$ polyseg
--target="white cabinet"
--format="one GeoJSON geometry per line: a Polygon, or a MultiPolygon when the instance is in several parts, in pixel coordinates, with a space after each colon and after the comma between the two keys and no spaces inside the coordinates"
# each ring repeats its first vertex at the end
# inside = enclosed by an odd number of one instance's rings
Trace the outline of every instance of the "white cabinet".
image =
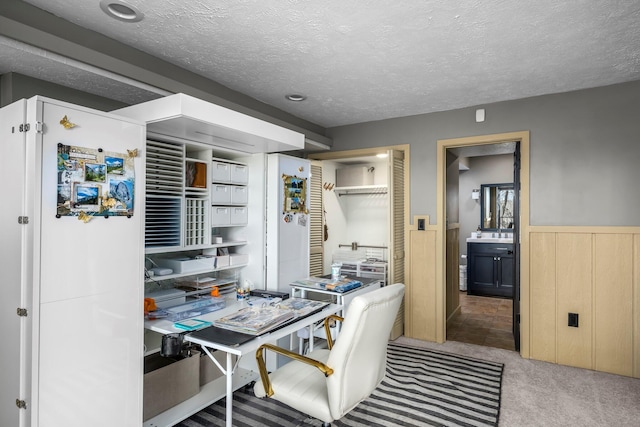
{"type": "MultiPolygon", "coordinates": [[[[217,257],[222,261],[228,259],[228,265],[192,272],[188,274],[205,275],[251,271],[248,275],[256,287],[264,287],[265,253],[265,153],[303,149],[305,135],[183,94],[176,94],[134,106],[123,108],[115,113],[147,122],[148,151],[153,160],[149,165],[150,173],[146,199],[149,214],[145,226],[146,259],[157,260],[164,257],[193,257],[198,255],[215,256],[220,248],[230,254],[217,257]],[[194,169],[201,161],[208,166],[206,189],[185,178],[185,169],[194,169]],[[247,236],[251,237],[252,245],[247,245],[247,236]]],[[[198,395],[144,423],[145,426],[172,425],[221,397],[207,385],[202,387],[198,395]]],[[[160,276],[162,280],[181,278],[185,273],[176,273],[166,276],[160,276]]],[[[146,287],[156,287],[155,283],[148,281],[146,287]]],[[[239,378],[238,388],[246,379],[239,378]]]]}
{"type": "Polygon", "coordinates": [[[0,348],[0,426],[75,426],[102,425],[125,426],[140,425],[142,418],[142,318],[143,236],[145,165],[145,125],[137,121],[41,97],[35,97],[0,108],[0,138],[3,154],[0,158],[0,176],[5,184],[3,192],[5,202],[0,214],[2,242],[0,261],[3,291],[0,300],[0,321],[5,329],[3,344],[0,348]],[[101,201],[106,196],[131,205],[130,216],[108,216],[101,201]],[[111,192],[122,182],[119,195],[111,192]],[[132,166],[119,169],[118,163],[132,166]]]}

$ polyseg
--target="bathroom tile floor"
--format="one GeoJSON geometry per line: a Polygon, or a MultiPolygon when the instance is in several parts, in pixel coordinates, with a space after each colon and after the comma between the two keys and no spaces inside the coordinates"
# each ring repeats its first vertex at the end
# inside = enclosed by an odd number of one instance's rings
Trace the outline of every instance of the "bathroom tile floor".
{"type": "Polygon", "coordinates": [[[447,328],[447,340],[469,343],[515,351],[512,329],[512,300],[508,299],[468,295],[462,290],[459,295],[461,310],[460,314],[450,321],[447,328]]]}

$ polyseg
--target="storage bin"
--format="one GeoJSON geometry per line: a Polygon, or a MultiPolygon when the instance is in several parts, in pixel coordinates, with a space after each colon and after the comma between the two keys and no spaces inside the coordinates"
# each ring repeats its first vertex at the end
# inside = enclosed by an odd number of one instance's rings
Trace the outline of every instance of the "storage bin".
{"type": "Polygon", "coordinates": [[[211,223],[212,227],[221,226],[227,226],[231,224],[231,207],[218,207],[214,206],[212,209],[212,214],[211,223]]]}
{"type": "Polygon", "coordinates": [[[248,167],[244,165],[231,164],[231,172],[230,174],[231,176],[230,182],[237,184],[246,184],[248,181],[248,167]]]}
{"type": "Polygon", "coordinates": [[[246,207],[232,207],[230,210],[230,225],[246,225],[248,222],[248,211],[246,207]]]}
{"type": "Polygon", "coordinates": [[[217,184],[213,184],[211,191],[211,200],[212,204],[227,204],[231,203],[232,199],[232,191],[231,191],[233,187],[227,185],[217,184]]]}
{"type": "Polygon", "coordinates": [[[230,164],[222,162],[214,161],[212,163],[212,182],[230,182],[231,178],[231,173],[230,164]]]}
{"type": "Polygon", "coordinates": [[[158,308],[164,308],[169,307],[174,305],[178,305],[186,302],[186,293],[184,290],[176,289],[165,289],[151,292],[145,294],[145,297],[153,298],[158,308]]]}
{"type": "Polygon", "coordinates": [[[229,265],[233,266],[234,265],[248,264],[248,254],[230,254],[229,257],[229,265]]]}
{"type": "Polygon", "coordinates": [[[246,204],[248,201],[248,188],[241,186],[231,186],[230,191],[231,195],[230,200],[232,204],[246,204]]]}
{"type": "MultiPolygon", "coordinates": [[[[201,352],[200,360],[199,383],[201,387],[206,384],[224,375],[217,365],[211,360],[207,354],[201,352]]],[[[226,353],[222,351],[215,351],[211,350],[214,357],[220,364],[222,367],[226,369],[226,353]]],[[[232,362],[235,363],[236,356],[232,354],[232,362]]]]}
{"type": "Polygon", "coordinates": [[[207,270],[208,269],[212,269],[214,260],[210,258],[196,258],[183,257],[179,258],[161,258],[157,259],[157,263],[162,267],[171,268],[175,274],[189,273],[207,270]]]}
{"type": "Polygon", "coordinates": [[[215,258],[215,267],[218,268],[229,266],[230,262],[230,256],[228,255],[221,255],[213,257],[215,258]]]}
{"type": "Polygon", "coordinates": [[[188,399],[199,393],[200,387],[200,352],[192,349],[192,356],[183,358],[166,358],[157,353],[145,357],[144,361],[143,412],[143,422],[188,399]]]}

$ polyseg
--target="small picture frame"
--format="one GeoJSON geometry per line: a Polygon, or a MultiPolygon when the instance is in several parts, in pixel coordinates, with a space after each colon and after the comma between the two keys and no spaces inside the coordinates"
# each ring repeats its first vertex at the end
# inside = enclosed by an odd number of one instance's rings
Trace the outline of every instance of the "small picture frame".
{"type": "Polygon", "coordinates": [[[99,182],[104,183],[106,180],[106,172],[107,168],[104,163],[85,163],[85,181],[90,182],[99,182]]]}
{"type": "Polygon", "coordinates": [[[100,185],[83,182],[73,182],[72,193],[71,210],[75,212],[83,211],[88,212],[99,212],[101,203],[100,185]]]}
{"type": "Polygon", "coordinates": [[[117,157],[105,156],[104,160],[106,167],[106,174],[123,175],[124,173],[124,159],[117,157]]]}

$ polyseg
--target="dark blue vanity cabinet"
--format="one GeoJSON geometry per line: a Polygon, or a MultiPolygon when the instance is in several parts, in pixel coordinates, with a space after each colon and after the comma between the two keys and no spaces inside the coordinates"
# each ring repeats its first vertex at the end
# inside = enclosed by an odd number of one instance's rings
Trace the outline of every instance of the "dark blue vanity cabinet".
{"type": "Polygon", "coordinates": [[[467,243],[467,293],[471,295],[494,296],[513,298],[514,273],[513,243],[488,243],[467,243]]]}

